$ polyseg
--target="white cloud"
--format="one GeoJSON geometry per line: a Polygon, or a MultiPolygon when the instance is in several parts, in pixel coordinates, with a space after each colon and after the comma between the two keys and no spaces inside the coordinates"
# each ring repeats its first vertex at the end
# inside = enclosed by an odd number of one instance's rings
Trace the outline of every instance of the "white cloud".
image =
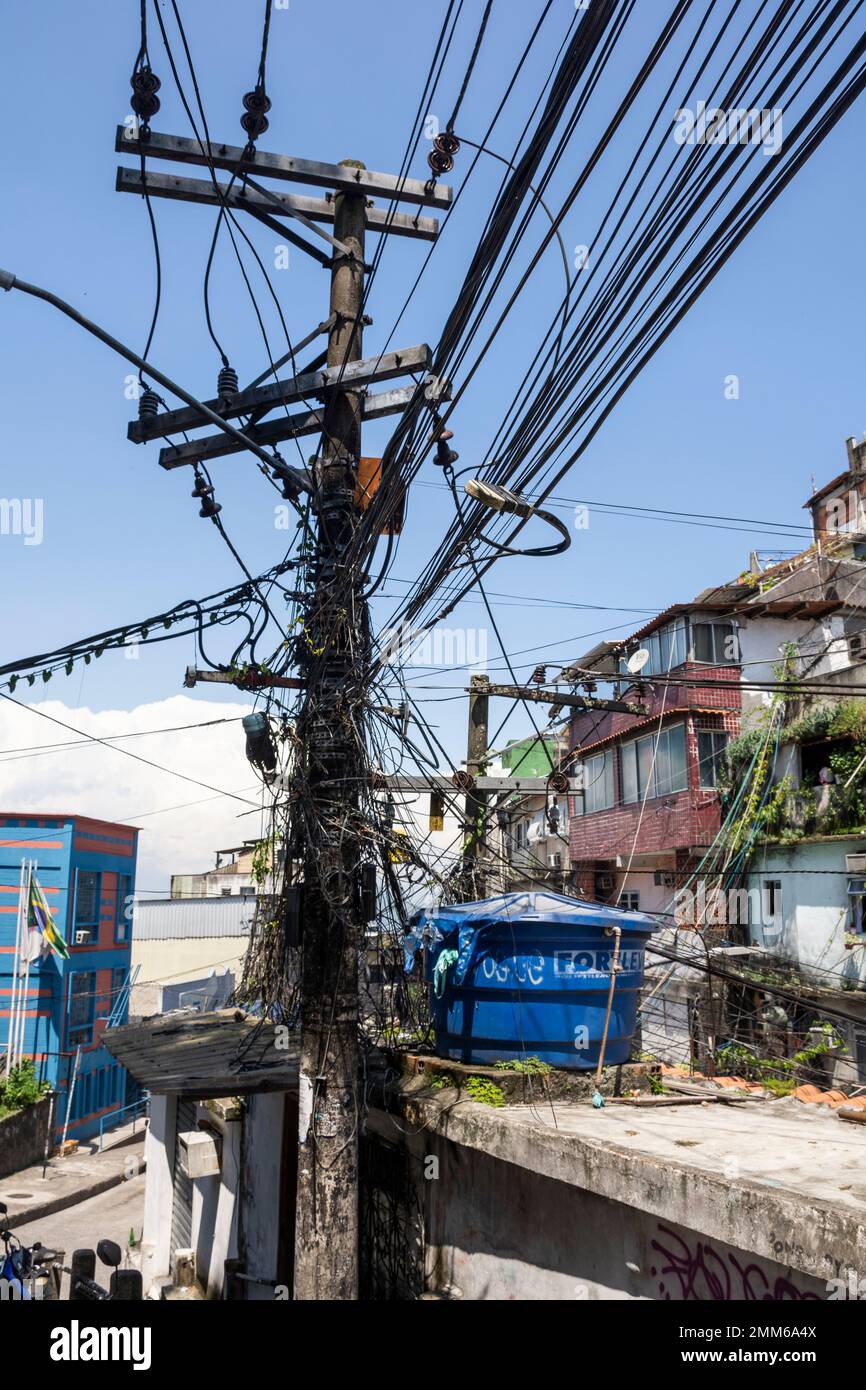
{"type": "Polygon", "coordinates": [[[171,873],[198,872],[212,866],[214,851],[262,834],[262,815],[248,806],[90,741],[49,751],[45,746],[76,741],[78,736],[32,711],[37,710],[88,734],[103,737],[203,723],[212,720],[235,720],[209,727],[124,739],[117,746],[219,790],[233,792],[254,805],[261,805],[261,784],[245,756],[245,741],[239,718],[250,711],[249,704],[226,704],[180,695],[127,710],[94,711],[48,700],[25,708],[0,700],[0,811],[76,813],[140,826],[137,884],[140,888],[167,890],[171,873]]]}

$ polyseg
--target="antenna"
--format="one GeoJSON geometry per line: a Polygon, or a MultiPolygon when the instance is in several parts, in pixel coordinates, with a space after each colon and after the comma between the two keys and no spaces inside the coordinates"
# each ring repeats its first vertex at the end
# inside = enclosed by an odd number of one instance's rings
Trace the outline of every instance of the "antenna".
{"type": "Polygon", "coordinates": [[[631,674],[636,675],[640,673],[649,660],[650,654],[648,650],[644,648],[639,648],[631,654],[627,661],[627,669],[631,674]]]}

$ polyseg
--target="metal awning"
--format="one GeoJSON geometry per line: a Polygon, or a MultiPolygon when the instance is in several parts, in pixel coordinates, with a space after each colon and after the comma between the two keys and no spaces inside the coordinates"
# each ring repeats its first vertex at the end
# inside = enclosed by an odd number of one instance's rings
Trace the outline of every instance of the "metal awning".
{"type": "Polygon", "coordinates": [[[297,1089],[298,1047],[282,1028],[235,1008],[208,1012],[180,1011],[105,1031],[103,1042],[109,1052],[149,1091],[155,1094],[173,1093],[195,1099],[297,1089]]]}

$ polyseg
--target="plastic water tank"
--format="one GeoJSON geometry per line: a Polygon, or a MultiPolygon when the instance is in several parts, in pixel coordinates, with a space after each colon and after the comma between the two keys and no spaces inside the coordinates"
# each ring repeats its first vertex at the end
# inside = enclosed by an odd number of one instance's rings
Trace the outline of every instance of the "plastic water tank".
{"type": "Polygon", "coordinates": [[[613,927],[620,928],[620,947],[604,1064],[627,1061],[635,1028],[639,993],[643,982],[645,944],[658,925],[646,916],[542,891],[513,893],[472,903],[443,906],[430,918],[443,937],[427,950],[426,961],[437,1053],[465,1063],[484,1064],[534,1056],[558,1068],[591,1069],[597,1064],[606,1013],[616,938],[613,927]],[[437,971],[437,962],[444,951],[449,952],[437,971]]]}

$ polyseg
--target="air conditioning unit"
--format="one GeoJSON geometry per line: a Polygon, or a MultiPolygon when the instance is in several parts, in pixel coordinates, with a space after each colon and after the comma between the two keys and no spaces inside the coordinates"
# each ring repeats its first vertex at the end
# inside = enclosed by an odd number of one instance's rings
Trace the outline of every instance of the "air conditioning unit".
{"type": "Polygon", "coordinates": [[[200,1130],[178,1133],[178,1155],[181,1167],[186,1176],[191,1179],[218,1175],[220,1171],[220,1142],[216,1135],[200,1130]]]}
{"type": "Polygon", "coordinates": [[[74,944],[78,945],[87,944],[92,941],[92,935],[90,929],[80,929],[75,931],[74,936],[74,944]]]}
{"type": "Polygon", "coordinates": [[[559,851],[554,853],[548,854],[547,859],[547,864],[548,868],[553,869],[561,868],[562,864],[562,855],[559,851]]]}

